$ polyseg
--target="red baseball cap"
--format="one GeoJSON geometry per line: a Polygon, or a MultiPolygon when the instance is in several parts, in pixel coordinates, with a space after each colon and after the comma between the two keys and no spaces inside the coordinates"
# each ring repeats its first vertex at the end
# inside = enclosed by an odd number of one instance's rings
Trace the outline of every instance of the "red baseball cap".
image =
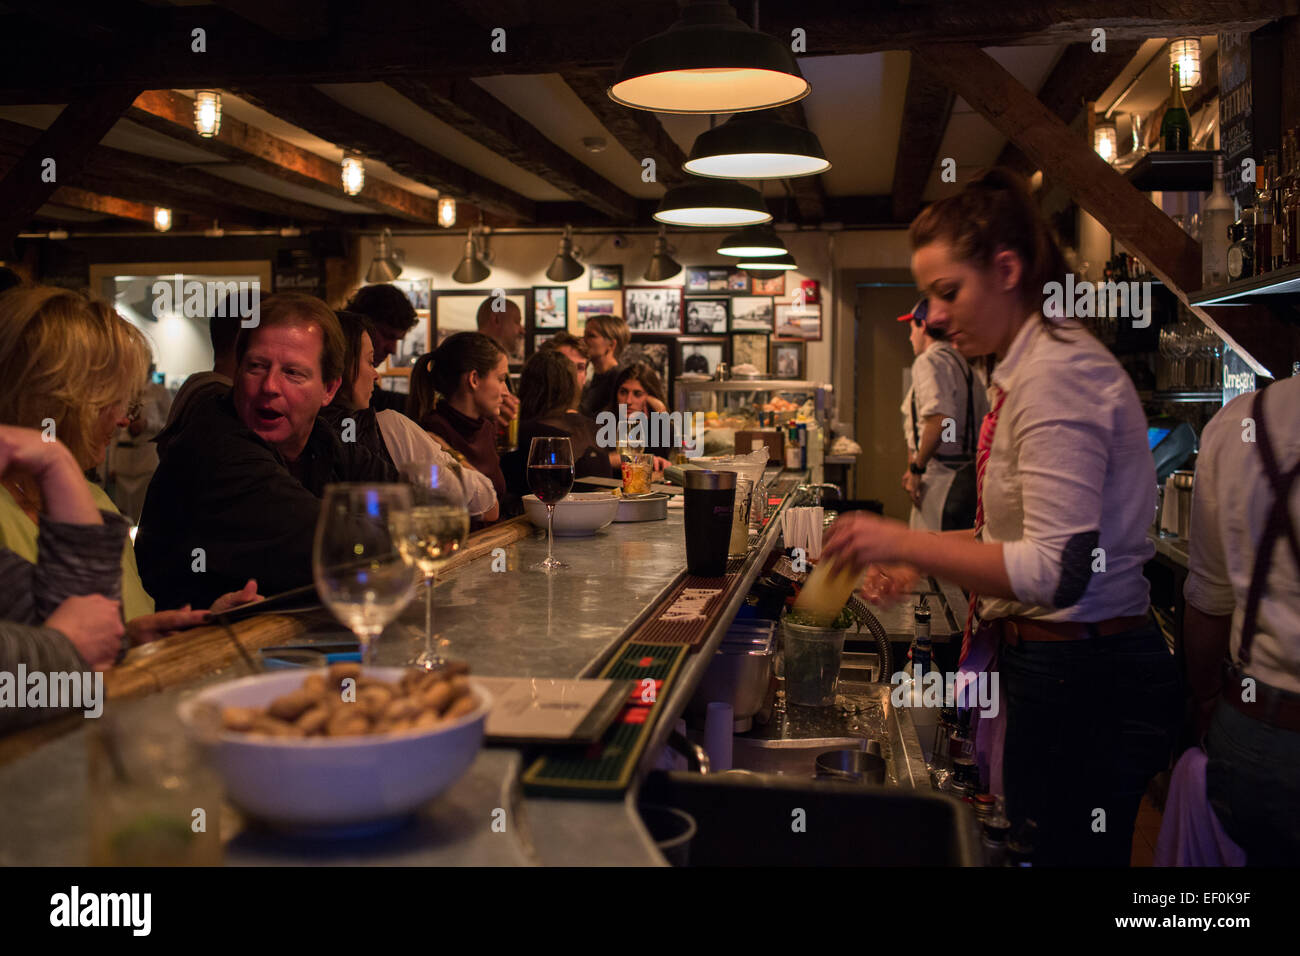
{"type": "Polygon", "coordinates": [[[898,317],[896,321],[917,321],[925,323],[928,313],[928,299],[923,298],[917,302],[912,311],[907,314],[898,317]]]}

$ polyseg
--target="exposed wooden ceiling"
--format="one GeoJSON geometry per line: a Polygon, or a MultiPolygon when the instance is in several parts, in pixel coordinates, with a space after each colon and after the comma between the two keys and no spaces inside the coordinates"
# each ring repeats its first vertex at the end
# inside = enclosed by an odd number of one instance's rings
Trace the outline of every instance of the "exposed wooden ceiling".
{"type": "MultiPolygon", "coordinates": [[[[662,188],[682,180],[681,162],[707,117],[661,116],[622,108],[604,94],[613,68],[633,43],[672,24],[677,0],[478,0],[368,4],[301,0],[124,0],[43,0],[38,4],[0,2],[0,206],[1,245],[23,229],[58,218],[60,208],[103,215],[122,228],[145,228],[147,206],[169,204],[180,222],[220,219],[225,226],[320,226],[433,225],[438,196],[458,199],[458,229],[481,218],[488,224],[646,224],[662,188]],[[192,90],[221,88],[227,102],[220,136],[204,140],[192,130],[192,90]],[[366,155],[366,186],[357,197],[342,194],[337,161],[345,147],[366,155]],[[33,174],[52,149],[60,156],[58,181],[34,185],[33,174]],[[640,176],[643,158],[655,159],[656,180],[648,183],[640,176]],[[493,52],[491,29],[505,29],[506,51],[493,52]],[[195,30],[203,30],[204,52],[195,52],[195,30]],[[60,115],[42,104],[68,104],[60,115]]],[[[953,155],[961,169],[1001,161],[1032,169],[995,126],[973,112],[922,59],[893,51],[961,44],[983,48],[1066,126],[1128,67],[1143,39],[1246,29],[1297,12],[1297,0],[1007,0],[990,4],[953,0],[767,0],[737,5],[741,16],[778,37],[803,28],[808,42],[800,62],[813,84],[813,95],[785,113],[822,137],[835,168],[823,176],[766,184],[765,192],[777,218],[805,224],[906,222],[937,190],[937,161],[953,155]],[[1106,30],[1108,53],[1095,55],[1087,46],[1095,26],[1106,30]]]]}

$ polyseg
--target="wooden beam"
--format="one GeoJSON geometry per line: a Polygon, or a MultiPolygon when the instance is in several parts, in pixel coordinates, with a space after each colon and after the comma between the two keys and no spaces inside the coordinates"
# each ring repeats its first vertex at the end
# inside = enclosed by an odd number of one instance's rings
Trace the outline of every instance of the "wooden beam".
{"type": "MultiPolygon", "coordinates": [[[[1108,37],[1107,51],[1094,53],[1089,42],[1074,43],[1067,47],[1040,88],[1038,96],[1043,105],[1067,126],[1074,124],[1086,101],[1096,101],[1131,62],[1141,45],[1139,41],[1111,41],[1108,37]]],[[[1009,166],[1026,176],[1036,168],[1010,140],[998,156],[997,165],[1009,166]]]]}
{"type": "Polygon", "coordinates": [[[153,224],[155,206],[92,192],[69,186],[63,186],[54,192],[49,201],[54,204],[89,211],[101,213],[121,219],[153,224]]]}
{"type": "Polygon", "coordinates": [[[436,201],[370,176],[357,196],[348,196],[341,190],[340,165],[223,113],[219,135],[204,139],[194,130],[193,99],[171,90],[145,91],[136,98],[126,117],[180,142],[215,153],[234,163],[294,185],[307,188],[336,200],[353,201],[370,209],[408,221],[427,223],[436,221],[436,201]]]}
{"type": "Polygon", "coordinates": [[[911,55],[903,115],[895,160],[893,184],[893,218],[899,222],[910,222],[920,210],[923,195],[936,161],[947,128],[955,97],[946,84],[927,68],[919,57],[911,55]]]}
{"type": "Polygon", "coordinates": [[[1037,98],[985,52],[971,44],[919,45],[913,53],[1021,150],[1031,161],[1131,250],[1171,289],[1184,296],[1201,288],[1201,246],[1100,157],[1037,98]]]}
{"type": "Polygon", "coordinates": [[[603,213],[616,222],[633,221],[634,201],[632,197],[555,144],[530,123],[468,78],[404,77],[391,79],[389,83],[396,91],[449,126],[517,166],[532,173],[573,198],[603,213]]]}
{"type": "Polygon", "coordinates": [[[681,170],[687,156],[665,129],[655,114],[622,106],[609,98],[607,91],[613,73],[608,70],[570,70],[562,73],[562,78],[605,128],[638,163],[649,157],[655,161],[656,180],[668,187],[683,182],[689,177],[681,170]]]}
{"type": "MultiPolygon", "coordinates": [[[[348,109],[313,87],[300,85],[240,87],[235,92],[276,116],[342,147],[355,149],[384,163],[401,174],[438,190],[440,194],[473,203],[482,210],[500,215],[512,222],[532,222],[534,215],[533,202],[525,197],[441,156],[384,124],[348,109]]],[[[436,221],[436,201],[426,200],[433,210],[428,221],[436,221]]]]}
{"type": "Polygon", "coordinates": [[[262,0],[216,0],[217,4],[271,34],[291,40],[320,40],[330,33],[332,18],[329,4],[323,4],[316,0],[276,0],[272,4],[262,0]]]}
{"type": "Polygon", "coordinates": [[[48,200],[61,183],[69,183],[90,157],[93,150],[134,98],[134,92],[117,89],[109,89],[98,94],[68,104],[45,131],[35,131],[27,147],[0,182],[0,248],[5,248],[48,200]]]}

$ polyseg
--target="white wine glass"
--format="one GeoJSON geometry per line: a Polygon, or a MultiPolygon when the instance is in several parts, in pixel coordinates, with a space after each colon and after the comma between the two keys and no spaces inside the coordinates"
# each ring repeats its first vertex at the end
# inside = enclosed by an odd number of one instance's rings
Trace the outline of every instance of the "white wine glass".
{"type": "Polygon", "coordinates": [[[397,484],[361,484],[343,483],[326,485],[313,545],[313,575],[318,594],[327,608],[356,635],[361,645],[363,662],[370,661],[373,641],[411,602],[420,574],[403,543],[407,540],[412,499],[409,487],[397,484]]]}
{"type": "Polygon", "coordinates": [[[569,567],[553,557],[553,517],[556,504],[568,495],[574,482],[575,472],[571,442],[568,437],[534,437],[531,443],[527,464],[527,479],[529,488],[546,507],[548,516],[548,554],[546,559],[533,566],[533,570],[541,570],[549,573],[569,567]]]}
{"type": "Polygon", "coordinates": [[[447,663],[433,632],[433,592],[439,570],[464,547],[469,529],[469,517],[465,492],[460,478],[452,467],[429,462],[404,464],[400,470],[401,477],[410,488],[412,501],[406,546],[413,562],[425,576],[425,630],[424,649],[410,664],[428,670],[437,670],[447,663]]]}

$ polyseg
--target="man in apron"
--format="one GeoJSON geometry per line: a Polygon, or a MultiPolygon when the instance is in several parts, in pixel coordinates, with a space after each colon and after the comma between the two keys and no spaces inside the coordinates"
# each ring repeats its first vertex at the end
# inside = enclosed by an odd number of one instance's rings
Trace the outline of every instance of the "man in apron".
{"type": "Polygon", "coordinates": [[[1204,428],[1197,462],[1189,539],[1189,572],[1185,587],[1184,642],[1188,683],[1196,703],[1195,730],[1204,735],[1206,795],[1225,832],[1245,851],[1248,865],[1295,865],[1300,862],[1300,608],[1300,377],[1292,377],[1231,400],[1204,428]]]}
{"type": "Polygon", "coordinates": [[[913,503],[909,524],[912,529],[941,531],[973,528],[975,513],[975,470],[974,457],[979,425],[988,410],[986,391],[963,356],[926,326],[927,300],[923,298],[910,313],[899,317],[899,321],[911,321],[910,338],[915,357],[911,371],[911,384],[901,408],[909,454],[909,466],[902,481],[913,503]]]}
{"type": "Polygon", "coordinates": [[[163,384],[153,380],[154,366],[150,365],[150,381],[140,398],[139,410],[127,427],[119,429],[109,450],[108,467],[113,501],[133,525],[139,522],[148,485],[159,463],[158,452],[153,440],[166,424],[171,404],[171,395],[163,384]]]}

